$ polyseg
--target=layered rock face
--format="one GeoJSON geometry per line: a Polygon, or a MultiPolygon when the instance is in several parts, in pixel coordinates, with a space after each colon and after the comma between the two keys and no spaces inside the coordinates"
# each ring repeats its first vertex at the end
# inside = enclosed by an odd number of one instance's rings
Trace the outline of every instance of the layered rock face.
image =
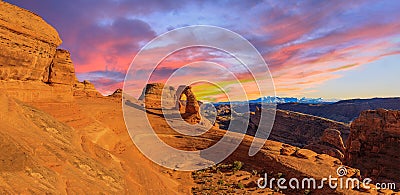
{"type": "Polygon", "coordinates": [[[372,178],[375,181],[385,181],[387,180],[394,181],[398,184],[400,183],[400,179],[398,177],[400,174],[400,165],[399,161],[400,155],[398,148],[400,144],[400,111],[396,111],[380,109],[376,110],[364,111],[356,120],[352,122],[345,161],[349,165],[360,169],[363,176],[372,178]]]}
{"type": "MultiPolygon", "coordinates": [[[[271,131],[268,139],[281,142],[302,148],[307,146],[308,149],[311,149],[319,153],[325,153],[343,160],[344,154],[344,144],[342,140],[346,140],[349,134],[350,130],[349,126],[343,123],[338,122],[323,118],[305,114],[295,112],[280,110],[276,110],[276,115],[272,131],[271,131]]],[[[232,113],[232,117],[238,116],[242,113],[237,113],[231,109],[229,105],[220,105],[216,107],[218,112],[217,121],[219,123],[219,127],[223,129],[227,129],[230,123],[230,118],[232,113]]],[[[247,132],[247,134],[253,136],[256,134],[261,116],[261,108],[256,107],[255,112],[251,112],[247,132]]]]}
{"type": "Polygon", "coordinates": [[[46,82],[49,69],[48,68],[54,58],[56,53],[56,49],[62,42],[56,30],[48,24],[40,17],[33,13],[0,0],[0,80],[24,80],[42,81],[46,82]]]}
{"type": "Polygon", "coordinates": [[[74,66],[71,59],[69,51],[61,49],[57,49],[56,52],[55,56],[52,62],[49,67],[48,72],[48,76],[45,75],[45,82],[53,84],[63,84],[72,86],[73,84],[78,83],[78,80],[76,79],[74,66]]]}
{"type": "Polygon", "coordinates": [[[0,2],[0,90],[7,92],[9,96],[16,98],[25,102],[69,102],[73,100],[74,95],[79,95],[102,96],[94,88],[94,86],[87,82],[79,83],[75,76],[75,69],[68,51],[57,48],[62,42],[56,30],[37,15],[29,11],[2,1],[0,2]]]}
{"type": "MultiPolygon", "coordinates": [[[[345,124],[330,120],[305,114],[281,110],[277,110],[274,125],[269,137],[270,139],[289,144],[300,147],[303,147],[309,144],[319,142],[324,133],[325,129],[335,129],[339,131],[344,140],[346,140],[348,136],[349,132],[349,127],[345,124]]],[[[258,126],[261,111],[251,114],[250,123],[248,131],[249,135],[255,134],[256,127],[258,126]]]]}
{"type": "Polygon", "coordinates": [[[140,97],[139,96],[139,100],[144,101],[146,107],[149,108],[161,108],[162,106],[162,102],[164,107],[174,107],[176,99],[175,94],[175,90],[174,88],[170,86],[166,86],[165,84],[161,83],[150,83],[152,84],[147,84],[145,88],[144,88],[140,97]]]}
{"type": "Polygon", "coordinates": [[[335,129],[326,129],[318,142],[314,143],[312,143],[304,147],[304,148],[309,149],[321,154],[327,154],[336,158],[343,160],[344,158],[345,149],[346,149],[343,141],[341,136],[341,132],[335,129]]]}

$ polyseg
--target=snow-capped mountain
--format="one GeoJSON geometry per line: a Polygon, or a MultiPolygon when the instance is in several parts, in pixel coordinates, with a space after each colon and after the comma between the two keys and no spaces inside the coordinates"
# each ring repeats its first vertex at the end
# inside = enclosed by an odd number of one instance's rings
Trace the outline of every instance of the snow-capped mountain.
{"type": "Polygon", "coordinates": [[[260,102],[267,103],[275,103],[279,104],[288,103],[300,103],[313,104],[317,104],[331,102],[335,102],[338,100],[325,100],[322,98],[310,98],[302,97],[304,98],[286,97],[276,97],[269,96],[265,97],[262,97],[255,100],[250,100],[249,103],[262,103],[260,102]]]}
{"type": "MultiPolygon", "coordinates": [[[[281,97],[265,96],[267,97],[263,97],[253,100],[249,100],[248,103],[256,103],[254,104],[261,103],[274,103],[278,104],[293,103],[315,104],[332,103],[340,101],[336,99],[326,99],[328,100],[321,98],[310,98],[302,97],[304,98],[286,97],[281,97]]],[[[236,104],[247,103],[247,101],[233,101],[235,102],[230,102],[236,104]]],[[[213,104],[228,104],[229,102],[217,102],[213,104]]]]}

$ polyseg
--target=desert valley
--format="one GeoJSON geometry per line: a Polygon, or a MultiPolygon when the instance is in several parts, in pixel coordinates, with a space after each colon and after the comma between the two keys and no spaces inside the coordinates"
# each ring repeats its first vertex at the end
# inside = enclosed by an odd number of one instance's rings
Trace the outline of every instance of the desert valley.
{"type": "Polygon", "coordinates": [[[268,139],[256,155],[249,157],[248,152],[260,121],[260,103],[252,103],[248,127],[245,135],[238,148],[222,162],[206,169],[195,171],[181,171],[160,166],[143,155],[132,140],[125,123],[122,109],[123,105],[145,114],[159,138],[170,146],[180,150],[193,151],[205,149],[216,143],[225,135],[232,118],[243,114],[232,109],[230,104],[215,104],[215,121],[208,121],[207,116],[201,109],[202,104],[188,85],[178,90],[159,82],[148,84],[143,90],[142,97],[135,99],[128,99],[119,88],[112,95],[103,96],[90,81],[78,81],[70,52],[59,48],[62,42],[56,29],[35,13],[0,0],[0,194],[192,194],[396,194],[400,186],[400,154],[397,150],[400,143],[400,98],[385,98],[344,100],[333,103],[288,103],[278,104],[273,128],[268,139]],[[346,167],[346,173],[339,178],[352,178],[361,181],[365,178],[371,178],[373,182],[367,186],[348,189],[337,187],[333,189],[327,186],[321,189],[281,189],[276,186],[260,188],[257,181],[266,175],[277,178],[314,178],[318,181],[336,175],[339,167],[346,167]],[[177,109],[188,123],[209,124],[209,131],[197,136],[187,136],[173,130],[162,112],[161,98],[171,102],[171,109],[177,109]],[[379,189],[375,183],[394,184],[398,189],[379,189]],[[183,91],[186,97],[183,101],[178,93],[183,91]]]}

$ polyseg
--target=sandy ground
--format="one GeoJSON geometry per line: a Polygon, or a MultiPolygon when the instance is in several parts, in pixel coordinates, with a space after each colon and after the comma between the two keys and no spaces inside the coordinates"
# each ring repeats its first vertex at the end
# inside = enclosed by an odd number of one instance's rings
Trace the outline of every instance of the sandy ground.
{"type": "Polygon", "coordinates": [[[110,152],[113,156],[121,165],[125,174],[125,178],[127,185],[130,194],[174,194],[181,193],[188,194],[194,184],[190,172],[178,172],[166,169],[157,165],[149,160],[139,152],[131,140],[126,129],[124,121],[122,117],[122,108],[120,100],[111,98],[79,98],[73,103],[43,103],[33,105],[50,114],[60,121],[76,129],[83,138],[87,139],[110,152]]]}
{"type": "MultiPolygon", "coordinates": [[[[193,172],[176,171],[164,168],[152,162],[143,155],[132,142],[124,123],[121,103],[118,98],[79,98],[70,103],[38,103],[30,105],[0,95],[0,126],[2,130],[0,134],[0,194],[26,193],[62,193],[79,194],[83,193],[128,194],[216,194],[221,193],[250,194],[266,193],[303,194],[311,192],[317,194],[353,194],[362,192],[351,190],[340,190],[336,191],[329,189],[307,191],[303,190],[295,190],[259,189],[253,184],[265,173],[271,176],[290,178],[298,178],[311,177],[319,179],[336,174],[336,169],[342,164],[339,160],[324,154],[320,154],[281,143],[267,140],[260,152],[253,156],[249,156],[248,152],[253,138],[246,135],[237,149],[225,160],[220,164],[205,170],[193,172]],[[234,170],[235,160],[244,164],[240,170],[234,170]]],[[[163,141],[174,148],[190,151],[207,148],[214,144],[224,136],[226,132],[214,127],[202,135],[196,136],[183,136],[170,128],[162,116],[160,110],[150,109],[147,115],[152,126],[163,141]]],[[[348,177],[354,177],[356,171],[348,166],[348,177]]],[[[139,125],[144,121],[137,121],[139,125]]]]}

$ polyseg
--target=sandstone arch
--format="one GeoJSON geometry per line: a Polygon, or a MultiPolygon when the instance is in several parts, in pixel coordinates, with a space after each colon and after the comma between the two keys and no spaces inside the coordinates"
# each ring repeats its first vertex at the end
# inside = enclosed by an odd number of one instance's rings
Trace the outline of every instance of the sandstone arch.
{"type": "Polygon", "coordinates": [[[200,107],[199,103],[194,94],[190,86],[180,85],[182,86],[179,86],[176,92],[177,101],[176,102],[176,107],[179,111],[184,119],[190,123],[197,123],[201,120],[200,111],[200,107]],[[181,99],[182,99],[183,95],[187,96],[186,97],[186,101],[184,105],[181,99]]]}

